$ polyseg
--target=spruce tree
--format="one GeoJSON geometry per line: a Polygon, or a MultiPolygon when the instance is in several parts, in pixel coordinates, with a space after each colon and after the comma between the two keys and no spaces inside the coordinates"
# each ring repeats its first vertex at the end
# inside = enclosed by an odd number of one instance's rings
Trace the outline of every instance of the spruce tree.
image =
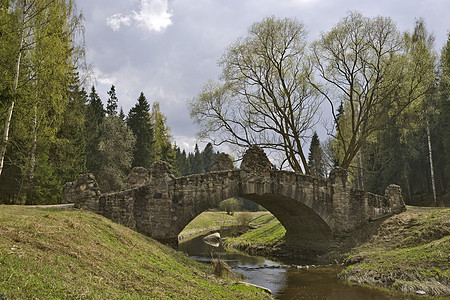
{"type": "Polygon", "coordinates": [[[204,171],[206,172],[210,172],[211,168],[211,164],[213,160],[215,155],[212,144],[210,143],[208,143],[205,147],[202,153],[203,163],[204,171]]]}
{"type": "Polygon", "coordinates": [[[192,174],[197,174],[202,173],[205,171],[203,163],[203,158],[201,153],[200,153],[198,145],[196,144],[195,146],[194,153],[192,157],[192,174]]]}
{"type": "Polygon", "coordinates": [[[109,97],[107,101],[106,110],[106,114],[109,116],[113,116],[117,115],[118,101],[118,99],[116,93],[115,87],[116,86],[112,85],[110,91],[107,92],[107,93],[109,97]]]}
{"type": "Polygon", "coordinates": [[[310,172],[311,175],[317,177],[324,178],[326,174],[324,155],[323,151],[321,147],[319,138],[316,132],[314,132],[311,141],[308,158],[308,165],[310,172]]]}
{"type": "Polygon", "coordinates": [[[91,91],[89,95],[88,102],[86,109],[85,121],[86,139],[86,165],[87,171],[94,173],[94,175],[97,175],[100,168],[99,150],[100,134],[100,127],[102,123],[105,116],[105,113],[102,102],[96,91],[94,86],[92,86],[91,91]]]}
{"type": "Polygon", "coordinates": [[[153,143],[153,129],[150,116],[150,106],[142,91],[134,107],[130,109],[127,119],[127,124],[132,131],[136,139],[136,142],[133,157],[132,167],[139,166],[146,168],[149,168],[154,160],[153,143]]]}

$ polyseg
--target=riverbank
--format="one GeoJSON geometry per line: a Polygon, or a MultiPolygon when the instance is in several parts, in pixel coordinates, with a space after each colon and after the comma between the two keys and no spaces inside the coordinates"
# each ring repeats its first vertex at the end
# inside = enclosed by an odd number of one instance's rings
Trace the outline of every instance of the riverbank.
{"type": "Polygon", "coordinates": [[[225,244],[225,248],[233,249],[247,253],[251,255],[270,256],[280,256],[284,251],[282,246],[284,245],[283,240],[286,230],[272,214],[266,213],[252,220],[249,224],[249,227],[253,229],[241,235],[236,237],[226,239],[225,244]]]}
{"type": "Polygon", "coordinates": [[[367,242],[354,248],[347,256],[345,261],[347,265],[346,269],[340,274],[340,278],[350,283],[372,286],[397,290],[407,293],[413,293],[435,296],[450,296],[450,209],[415,207],[409,206],[406,212],[391,217],[382,222],[377,231],[367,242]]]}
{"type": "Polygon", "coordinates": [[[202,264],[189,259],[185,255],[131,230],[93,213],[66,208],[33,208],[21,206],[4,206],[0,207],[0,299],[61,299],[65,298],[112,299],[122,299],[126,298],[143,299],[271,299],[266,293],[256,288],[238,284],[234,280],[213,277],[211,265],[202,264]]]}

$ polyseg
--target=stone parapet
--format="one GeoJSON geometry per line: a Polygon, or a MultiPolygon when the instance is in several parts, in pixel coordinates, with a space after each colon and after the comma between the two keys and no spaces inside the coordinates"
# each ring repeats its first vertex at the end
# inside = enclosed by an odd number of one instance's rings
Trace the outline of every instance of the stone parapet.
{"type": "Polygon", "coordinates": [[[249,147],[243,156],[240,169],[247,172],[261,173],[262,174],[266,173],[270,170],[272,165],[264,152],[264,150],[257,146],[253,146],[249,147]]]}
{"type": "Polygon", "coordinates": [[[63,194],[62,203],[74,203],[75,208],[87,209],[96,212],[98,208],[98,200],[101,193],[100,191],[94,175],[91,173],[87,173],[79,175],[76,181],[66,183],[63,188],[63,194]]]}
{"type": "Polygon", "coordinates": [[[131,188],[143,186],[149,183],[149,173],[147,169],[142,167],[134,167],[128,176],[128,188],[131,188]]]}

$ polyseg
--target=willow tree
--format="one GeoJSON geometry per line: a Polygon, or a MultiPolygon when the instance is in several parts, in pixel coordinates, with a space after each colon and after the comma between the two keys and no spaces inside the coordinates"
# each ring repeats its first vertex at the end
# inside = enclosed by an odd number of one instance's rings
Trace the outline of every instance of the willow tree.
{"type": "Polygon", "coordinates": [[[399,32],[390,18],[380,17],[366,18],[359,13],[351,12],[328,32],[324,33],[312,46],[312,58],[315,70],[320,80],[313,83],[316,88],[328,102],[337,127],[335,138],[342,147],[342,155],[339,159],[339,165],[344,168],[349,168],[361,149],[373,134],[383,128],[399,116],[405,109],[424,95],[428,88],[424,83],[429,80],[428,65],[408,47],[408,43],[403,34],[399,32]],[[343,101],[344,115],[338,120],[337,106],[343,101]]]}
{"type": "Polygon", "coordinates": [[[294,19],[280,19],[270,17],[255,23],[249,28],[247,36],[239,39],[228,47],[218,64],[222,67],[222,82],[207,82],[198,96],[191,101],[189,105],[191,116],[199,127],[198,136],[202,139],[208,139],[215,145],[228,144],[241,147],[255,145],[282,153],[285,161],[294,171],[309,173],[307,159],[302,148],[315,122],[315,116],[319,106],[317,93],[307,80],[311,70],[306,63],[306,31],[303,24],[294,19]]]}

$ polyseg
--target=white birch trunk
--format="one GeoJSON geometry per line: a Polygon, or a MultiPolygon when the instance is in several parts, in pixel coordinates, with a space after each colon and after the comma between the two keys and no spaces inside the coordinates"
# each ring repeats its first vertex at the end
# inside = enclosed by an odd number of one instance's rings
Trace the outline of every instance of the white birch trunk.
{"type": "Polygon", "coordinates": [[[426,128],[428,143],[429,161],[430,165],[431,183],[432,183],[433,199],[436,206],[437,204],[437,200],[435,184],[434,169],[433,165],[432,150],[431,138],[430,133],[430,129],[429,124],[428,117],[426,117],[426,128]]]}

